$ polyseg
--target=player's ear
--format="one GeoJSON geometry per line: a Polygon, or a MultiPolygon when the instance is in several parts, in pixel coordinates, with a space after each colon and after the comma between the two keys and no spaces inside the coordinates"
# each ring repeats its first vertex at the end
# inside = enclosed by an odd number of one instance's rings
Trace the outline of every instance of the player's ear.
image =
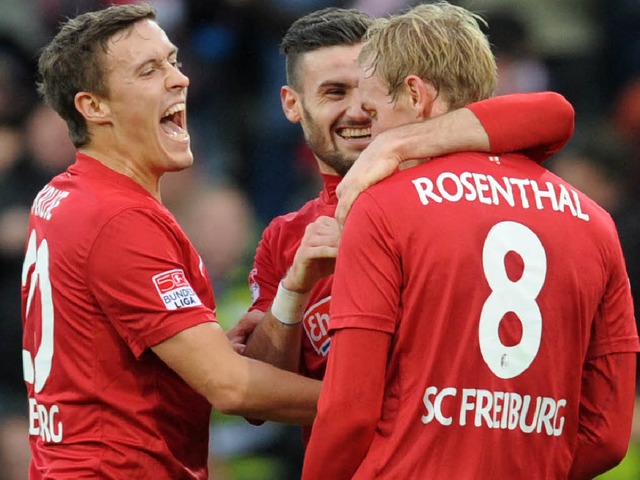
{"type": "Polygon", "coordinates": [[[438,95],[438,91],[434,87],[431,82],[427,82],[418,76],[414,75],[408,75],[404,82],[410,98],[410,106],[415,110],[416,119],[421,120],[430,117],[433,104],[438,95]]]}
{"type": "Polygon", "coordinates": [[[78,92],[75,96],[74,101],[75,107],[78,111],[86,120],[88,122],[99,124],[109,123],[111,114],[109,106],[105,99],[91,92],[78,92]]]}
{"type": "Polygon", "coordinates": [[[301,105],[298,93],[290,87],[285,85],[281,89],[280,95],[282,107],[286,118],[293,123],[298,123],[302,118],[301,105]]]}

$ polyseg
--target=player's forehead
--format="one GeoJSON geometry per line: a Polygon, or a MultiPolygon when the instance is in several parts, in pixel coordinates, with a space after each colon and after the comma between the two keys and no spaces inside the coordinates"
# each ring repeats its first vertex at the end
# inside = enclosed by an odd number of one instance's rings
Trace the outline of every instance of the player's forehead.
{"type": "Polygon", "coordinates": [[[107,44],[106,56],[108,64],[113,68],[118,68],[128,69],[133,68],[142,62],[157,58],[160,59],[177,53],[177,49],[167,36],[165,32],[154,20],[144,19],[137,22],[127,29],[114,34],[107,44]]]}
{"type": "Polygon", "coordinates": [[[374,101],[378,101],[388,97],[388,90],[381,77],[373,70],[364,68],[359,70],[359,89],[363,100],[373,103],[374,101]]]}
{"type": "Polygon", "coordinates": [[[344,84],[350,86],[357,86],[360,75],[360,70],[357,59],[362,46],[360,43],[355,45],[345,45],[325,47],[309,52],[305,53],[300,64],[300,70],[302,83],[306,91],[315,91],[321,86],[329,83],[344,84]]]}

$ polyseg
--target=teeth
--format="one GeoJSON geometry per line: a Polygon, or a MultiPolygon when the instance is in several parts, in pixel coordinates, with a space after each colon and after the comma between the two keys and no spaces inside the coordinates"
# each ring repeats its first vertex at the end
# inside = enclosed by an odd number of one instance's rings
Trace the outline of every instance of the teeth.
{"type": "Polygon", "coordinates": [[[185,131],[181,132],[171,132],[170,136],[177,140],[180,140],[189,138],[189,134],[185,131]]]}
{"type": "Polygon", "coordinates": [[[166,111],[165,112],[162,116],[162,118],[172,115],[178,112],[183,111],[187,108],[186,107],[185,103],[180,103],[173,106],[166,111]]]}
{"type": "Polygon", "coordinates": [[[344,128],[339,134],[344,138],[363,137],[367,137],[371,135],[371,128],[344,128]]]}
{"type": "Polygon", "coordinates": [[[190,138],[185,128],[183,114],[175,115],[186,110],[186,106],[185,101],[172,106],[165,111],[160,122],[160,127],[164,134],[167,135],[173,139],[179,141],[186,141],[190,138]]]}

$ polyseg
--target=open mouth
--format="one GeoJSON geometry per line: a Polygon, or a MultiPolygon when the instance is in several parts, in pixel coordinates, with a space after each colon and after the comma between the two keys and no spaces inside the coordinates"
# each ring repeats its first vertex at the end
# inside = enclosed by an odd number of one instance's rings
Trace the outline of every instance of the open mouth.
{"type": "Polygon", "coordinates": [[[341,137],[347,140],[366,140],[370,139],[371,135],[371,127],[357,127],[359,128],[351,127],[336,129],[336,133],[341,137]]]}
{"type": "Polygon", "coordinates": [[[165,111],[160,120],[161,130],[174,140],[188,140],[189,135],[186,129],[186,118],[185,116],[186,104],[183,102],[172,106],[165,111]]]}

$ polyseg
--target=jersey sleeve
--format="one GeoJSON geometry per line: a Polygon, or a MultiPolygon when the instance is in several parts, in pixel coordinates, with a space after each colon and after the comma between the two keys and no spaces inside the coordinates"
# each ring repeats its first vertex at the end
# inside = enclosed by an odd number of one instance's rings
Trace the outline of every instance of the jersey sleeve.
{"type": "Polygon", "coordinates": [[[466,106],[475,114],[488,134],[492,153],[522,152],[538,163],[542,163],[561,149],[573,135],[574,129],[575,113],[571,104],[560,94],[553,92],[537,92],[522,94],[511,94],[494,97],[466,106]]]}
{"type": "Polygon", "coordinates": [[[633,419],[635,387],[636,356],[630,353],[621,353],[598,357],[586,362],[583,372],[579,414],[579,430],[569,480],[592,478],[614,467],[624,456],[627,450],[633,419]]]}
{"type": "Polygon", "coordinates": [[[282,255],[285,253],[279,251],[277,243],[277,225],[273,223],[266,228],[258,245],[254,259],[253,267],[249,275],[248,281],[252,296],[252,304],[249,311],[258,310],[265,312],[268,311],[275,296],[279,283],[286,272],[279,271],[278,265],[279,263],[274,253],[278,252],[282,255]]]}
{"type": "Polygon", "coordinates": [[[379,331],[356,329],[344,329],[336,332],[332,339],[327,368],[318,405],[318,415],[314,423],[311,438],[305,454],[302,479],[306,480],[343,479],[352,478],[370,447],[379,419],[383,401],[387,358],[392,336],[379,331]],[[345,415],[345,407],[350,414],[345,415]]]}
{"type": "Polygon", "coordinates": [[[211,294],[211,287],[204,270],[191,268],[183,245],[179,242],[174,228],[158,218],[156,213],[142,209],[128,209],[112,218],[102,229],[95,241],[90,254],[86,279],[100,306],[118,333],[127,343],[135,356],[140,356],[146,349],[163,341],[181,331],[201,323],[215,321],[215,315],[212,309],[203,304],[202,299],[211,294]]]}
{"type": "Polygon", "coordinates": [[[396,328],[396,320],[399,313],[399,299],[401,280],[398,249],[391,233],[392,229],[381,209],[368,193],[364,192],[356,201],[343,230],[333,279],[330,330],[332,337],[326,373],[318,406],[318,415],[314,424],[303,467],[303,480],[331,478],[352,478],[366,454],[373,439],[382,407],[387,361],[392,335],[396,328]],[[343,416],[346,406],[349,412],[348,417],[343,416]]]}
{"type": "Polygon", "coordinates": [[[614,353],[635,352],[640,351],[640,346],[633,308],[633,299],[622,250],[615,226],[611,220],[609,231],[609,240],[606,244],[610,246],[609,259],[604,264],[609,270],[609,276],[601,306],[597,311],[591,327],[591,338],[587,354],[588,360],[600,356],[614,353]]]}
{"type": "Polygon", "coordinates": [[[399,298],[402,280],[399,250],[392,234],[393,228],[379,206],[368,193],[364,192],[355,202],[342,233],[333,281],[330,330],[345,328],[365,328],[390,333],[394,333],[399,315],[399,298]]]}

